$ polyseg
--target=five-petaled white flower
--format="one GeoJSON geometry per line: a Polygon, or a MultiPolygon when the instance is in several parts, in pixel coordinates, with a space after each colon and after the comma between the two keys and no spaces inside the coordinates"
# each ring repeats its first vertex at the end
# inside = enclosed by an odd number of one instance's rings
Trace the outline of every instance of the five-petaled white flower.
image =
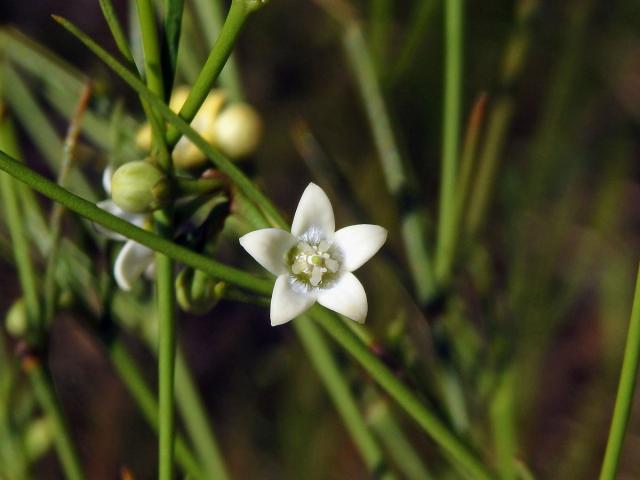
{"type": "Polygon", "coordinates": [[[272,294],[270,313],[272,326],[288,322],[308,309],[316,302],[360,323],[364,322],[368,308],[366,294],[362,285],[352,273],[374,255],[386,241],[388,230],[376,225],[354,225],[335,231],[334,213],[329,199],[323,190],[311,182],[302,195],[295,214],[290,233],[276,228],[266,228],[249,233],[240,238],[240,243],[255,260],[277,277],[272,294]]]}

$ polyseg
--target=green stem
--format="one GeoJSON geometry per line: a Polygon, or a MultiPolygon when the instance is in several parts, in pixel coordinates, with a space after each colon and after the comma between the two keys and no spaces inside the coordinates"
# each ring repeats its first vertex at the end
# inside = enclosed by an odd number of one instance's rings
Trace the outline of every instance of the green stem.
{"type": "Polygon", "coordinates": [[[102,226],[136,241],[156,251],[163,253],[177,261],[201,270],[215,277],[235,285],[261,294],[270,295],[273,282],[224,265],[210,258],[192,251],[158,235],[138,227],[101,209],[94,204],[85,200],[62,188],[55,183],[43,177],[0,150],[0,168],[45,196],[64,205],[65,207],[102,226]]]}
{"type": "Polygon", "coordinates": [[[440,188],[440,194],[435,269],[437,281],[443,284],[447,282],[450,269],[453,259],[453,250],[455,219],[457,165],[459,154],[462,69],[463,57],[463,24],[464,0],[447,0],[445,4],[445,64],[443,118],[443,146],[440,188]]]}
{"type": "Polygon", "coordinates": [[[406,29],[407,33],[397,56],[397,60],[390,76],[389,83],[394,84],[401,79],[411,66],[415,64],[414,60],[417,52],[425,35],[425,32],[435,17],[441,2],[440,0],[423,0],[415,3],[415,7],[410,16],[411,21],[409,25],[406,29]]]}
{"type": "Polygon", "coordinates": [[[513,32],[508,38],[503,56],[500,79],[500,93],[493,100],[491,109],[487,117],[487,132],[478,162],[478,170],[473,190],[470,197],[468,216],[465,221],[468,232],[472,235],[477,234],[484,221],[493,190],[498,166],[506,140],[508,131],[514,112],[514,100],[511,92],[515,83],[523,68],[531,38],[530,23],[538,7],[538,0],[519,0],[516,9],[516,22],[513,32]]]}
{"type": "Polygon", "coordinates": [[[281,226],[286,224],[278,211],[268,199],[242,171],[206,141],[181,117],[177,115],[139,80],[136,76],[99,45],[69,21],[61,17],[55,16],[53,18],[82,42],[102,60],[118,75],[144,98],[154,110],[164,117],[171,126],[184,135],[211,161],[257,205],[263,210],[269,221],[281,226]]]}
{"type": "Polygon", "coordinates": [[[382,398],[378,398],[369,406],[367,418],[371,427],[384,444],[396,461],[398,468],[408,480],[428,480],[433,478],[424,464],[420,454],[415,450],[414,446],[398,425],[386,400],[382,398]]]}
{"type": "MultiPolygon", "coordinates": [[[[117,339],[107,343],[109,356],[120,377],[150,426],[156,431],[158,430],[158,404],[152,390],[146,383],[142,374],[137,367],[135,362],[126,349],[121,340],[117,339]]],[[[175,457],[176,461],[188,475],[194,478],[206,478],[201,471],[197,461],[188,448],[185,441],[181,436],[177,434],[175,446],[175,457]]]]}
{"type": "MultiPolygon", "coordinates": [[[[220,33],[186,100],[179,113],[182,119],[189,122],[194,118],[198,110],[209,93],[222,69],[234,46],[245,22],[252,10],[248,5],[252,3],[245,0],[233,0],[227,17],[220,33]]],[[[181,132],[175,128],[171,128],[167,133],[168,146],[174,146],[181,136],[181,132]]]]}
{"type": "MultiPolygon", "coordinates": [[[[211,49],[220,33],[223,23],[223,14],[221,6],[221,0],[193,0],[194,6],[209,47],[211,49]]],[[[219,76],[220,83],[232,100],[239,101],[244,97],[237,65],[233,53],[230,54],[219,76]]]]}
{"type": "Polygon", "coordinates": [[[38,359],[32,356],[27,356],[23,361],[23,368],[27,374],[33,387],[35,395],[44,412],[52,423],[54,431],[54,443],[64,471],[65,475],[68,480],[82,480],[85,478],[78,459],[77,453],[69,435],[65,420],[62,413],[61,408],[56,398],[50,377],[38,359]]]}
{"type": "Polygon", "coordinates": [[[600,480],[615,480],[627,426],[630,416],[640,358],[640,266],[639,266],[633,303],[619,383],[607,445],[600,475],[600,480]]]}
{"type": "Polygon", "coordinates": [[[340,319],[329,312],[318,307],[314,307],[310,314],[335,340],[357,360],[380,386],[390,394],[398,403],[416,422],[421,428],[431,436],[434,440],[462,470],[472,478],[478,480],[488,480],[494,477],[471,451],[447,429],[446,425],[427,409],[408,387],[398,380],[388,368],[350,332],[340,319]]]}
{"type": "Polygon", "coordinates": [[[158,305],[159,338],[158,349],[159,432],[159,480],[171,480],[173,476],[174,442],[175,430],[174,401],[175,358],[176,338],[176,312],[173,273],[173,260],[159,252],[156,256],[156,293],[158,305]]]}
{"type": "Polygon", "coordinates": [[[310,318],[302,317],[294,323],[294,327],[310,359],[326,388],[341,416],[345,425],[356,445],[369,470],[372,477],[390,480],[396,477],[389,471],[382,452],[368,427],[358,406],[355,401],[346,381],[332,357],[331,351],[325,342],[316,326],[310,318]]]}
{"type": "MultiPolygon", "coordinates": [[[[0,177],[0,189],[6,217],[7,224],[11,238],[15,260],[17,265],[19,279],[25,300],[29,325],[29,331],[37,339],[42,334],[41,311],[36,278],[30,255],[29,243],[22,220],[22,213],[17,200],[15,179],[4,173],[0,177]]],[[[17,154],[18,147],[15,139],[14,127],[8,115],[0,110],[0,147],[17,154]]]]}
{"type": "Polygon", "coordinates": [[[136,0],[136,4],[140,23],[145,65],[145,75],[149,89],[158,95],[163,99],[164,91],[164,83],[163,79],[160,48],[158,40],[158,34],[156,25],[155,12],[151,0],[136,0]]]}
{"type": "MultiPolygon", "coordinates": [[[[51,240],[47,260],[44,285],[45,306],[44,323],[51,323],[56,311],[58,287],[56,283],[55,274],[58,263],[62,233],[62,221],[65,210],[61,204],[55,204],[50,215],[49,228],[51,240]]],[[[92,91],[91,87],[88,83],[81,95],[76,109],[76,113],[71,120],[65,140],[63,151],[63,157],[58,177],[58,183],[62,188],[66,187],[69,175],[72,170],[82,118],[90,100],[92,91]]]]}
{"type": "Polygon", "coordinates": [[[207,478],[213,480],[227,480],[229,476],[218,444],[209,426],[209,419],[185,359],[183,352],[178,348],[176,359],[176,392],[179,410],[187,431],[191,439],[207,478]]]}
{"type": "Polygon", "coordinates": [[[109,27],[117,47],[125,59],[134,66],[135,62],[127,41],[126,35],[119,21],[114,7],[111,0],[98,0],[104,17],[109,27]]]}
{"type": "Polygon", "coordinates": [[[357,81],[388,189],[394,198],[398,207],[402,208],[401,219],[401,232],[411,275],[419,302],[424,305],[434,293],[434,284],[431,261],[429,257],[424,228],[425,219],[417,203],[415,188],[410,179],[411,175],[403,161],[398,148],[373,64],[359,24],[356,20],[349,20],[344,23],[343,43],[350,64],[357,81]]]}

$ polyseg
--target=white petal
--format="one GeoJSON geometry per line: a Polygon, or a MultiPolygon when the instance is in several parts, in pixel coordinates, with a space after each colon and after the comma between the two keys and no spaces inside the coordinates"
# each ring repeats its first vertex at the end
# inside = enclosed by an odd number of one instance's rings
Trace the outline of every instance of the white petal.
{"type": "Polygon", "coordinates": [[[351,272],[345,272],[338,281],[335,286],[327,290],[321,290],[318,296],[318,303],[347,317],[357,322],[364,323],[368,309],[366,294],[362,285],[358,279],[351,272]]]}
{"type": "Polygon", "coordinates": [[[335,223],[333,210],[329,199],[324,191],[314,183],[310,183],[303,193],[296,210],[293,221],[291,232],[294,236],[298,237],[313,228],[317,229],[320,233],[328,237],[332,236],[335,230],[335,223]]]}
{"type": "MultiPolygon", "coordinates": [[[[142,228],[145,222],[146,216],[138,214],[126,212],[118,207],[110,198],[97,203],[96,206],[104,210],[137,226],[142,228]]],[[[94,228],[101,234],[112,240],[121,241],[127,240],[127,238],[94,222],[93,224],[94,228]]]]}
{"type": "Polygon", "coordinates": [[[239,239],[241,245],[252,257],[266,269],[275,275],[279,275],[287,273],[285,261],[285,257],[288,252],[298,241],[289,232],[274,228],[267,228],[248,233],[239,239]]]}
{"type": "Polygon", "coordinates": [[[113,173],[113,169],[111,165],[109,165],[104,169],[102,177],[102,182],[103,188],[107,195],[111,196],[111,182],[113,173]]]}
{"type": "Polygon", "coordinates": [[[274,326],[280,325],[288,322],[308,309],[316,302],[316,294],[313,290],[308,292],[302,291],[297,291],[293,289],[288,275],[284,274],[278,277],[275,283],[272,296],[270,311],[271,325],[274,326]]]}
{"type": "Polygon", "coordinates": [[[128,240],[119,253],[114,265],[114,276],[119,287],[123,290],[127,291],[131,290],[133,285],[154,260],[154,251],[132,240],[128,240]]]}
{"type": "Polygon", "coordinates": [[[336,232],[334,238],[334,243],[341,251],[343,255],[343,268],[350,272],[354,271],[361,266],[373,256],[382,246],[386,241],[388,233],[386,229],[376,225],[362,224],[346,227],[341,229],[336,232]]]}

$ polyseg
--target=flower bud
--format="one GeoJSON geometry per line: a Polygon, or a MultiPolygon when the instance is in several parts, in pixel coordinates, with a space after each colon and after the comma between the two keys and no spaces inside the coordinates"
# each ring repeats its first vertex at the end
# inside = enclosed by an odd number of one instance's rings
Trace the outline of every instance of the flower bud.
{"type": "Polygon", "coordinates": [[[13,303],[6,315],[5,320],[5,326],[8,333],[15,338],[22,338],[27,331],[28,325],[26,308],[25,303],[23,298],[20,298],[13,303]]]}
{"type": "Polygon", "coordinates": [[[219,301],[223,296],[226,286],[225,282],[217,281],[203,271],[187,268],[178,274],[176,281],[176,298],[179,305],[182,310],[189,313],[199,314],[203,314],[211,310],[219,301]]]}
{"type": "MultiPolygon", "coordinates": [[[[214,90],[208,95],[191,123],[192,128],[198,132],[208,143],[212,143],[212,133],[214,123],[226,99],[225,94],[220,90],[214,90]]],[[[204,154],[186,137],[182,137],[175,146],[172,156],[174,165],[177,169],[187,170],[199,168],[207,164],[207,160],[204,154]]],[[[178,112],[186,100],[186,95],[181,95],[171,102],[171,108],[178,112]]]]}
{"type": "Polygon", "coordinates": [[[213,125],[212,138],[213,144],[219,148],[225,155],[232,159],[238,159],[251,154],[256,150],[260,142],[262,135],[262,123],[259,115],[251,106],[245,103],[235,103],[222,110],[216,119],[213,125]]]}
{"type": "Polygon", "coordinates": [[[52,445],[53,438],[53,427],[48,417],[41,417],[31,422],[28,426],[25,433],[25,449],[30,460],[35,461],[45,454],[52,445]]]}
{"type": "Polygon", "coordinates": [[[133,161],[123,165],[116,170],[112,178],[112,198],[116,205],[126,212],[135,213],[141,213],[153,211],[165,203],[169,194],[169,184],[167,178],[161,170],[150,163],[145,161],[133,161]]]}

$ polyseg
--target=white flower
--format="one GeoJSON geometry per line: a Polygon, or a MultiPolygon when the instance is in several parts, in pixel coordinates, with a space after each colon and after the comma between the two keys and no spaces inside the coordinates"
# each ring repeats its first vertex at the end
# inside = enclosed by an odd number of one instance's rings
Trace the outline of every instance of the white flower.
{"type": "Polygon", "coordinates": [[[240,238],[240,243],[254,259],[277,277],[272,294],[270,313],[272,326],[288,322],[308,309],[316,302],[362,324],[366,317],[368,308],[366,295],[363,286],[352,273],[374,255],[386,241],[388,230],[376,225],[354,225],[335,231],[334,213],[329,199],[323,190],[311,182],[302,195],[295,214],[290,233],[276,228],[266,228],[249,233],[240,238]]]}
{"type": "MultiPolygon", "coordinates": [[[[153,275],[154,259],[154,251],[145,246],[97,224],[93,224],[97,230],[111,240],[126,242],[119,253],[114,264],[114,275],[116,282],[121,289],[127,291],[131,290],[134,284],[143,273],[153,275]]],[[[143,229],[148,225],[150,218],[148,214],[137,214],[127,212],[119,208],[110,198],[97,203],[98,207],[143,229]]],[[[111,196],[111,185],[112,169],[108,166],[103,173],[103,187],[107,194],[111,196]]]]}

